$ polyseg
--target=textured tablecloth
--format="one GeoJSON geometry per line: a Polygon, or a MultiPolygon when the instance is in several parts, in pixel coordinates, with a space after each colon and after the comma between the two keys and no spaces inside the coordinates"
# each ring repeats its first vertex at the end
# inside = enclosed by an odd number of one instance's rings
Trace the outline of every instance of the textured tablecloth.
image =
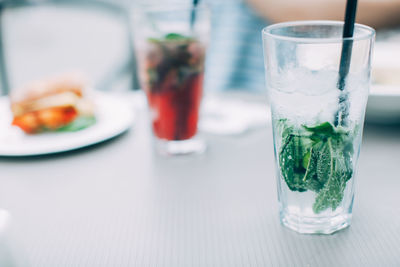
{"type": "Polygon", "coordinates": [[[240,135],[231,136],[201,135],[208,142],[208,149],[203,156],[168,158],[157,156],[152,147],[151,133],[146,114],[141,110],[132,129],[119,137],[99,145],[73,152],[32,158],[0,158],[0,206],[8,210],[11,217],[8,229],[0,236],[0,257],[5,263],[0,265],[33,266],[208,266],[400,266],[400,260],[400,127],[368,125],[365,130],[358,171],[353,222],[351,227],[332,235],[300,235],[281,226],[278,219],[278,208],[273,160],[272,132],[269,125],[240,135]]]}

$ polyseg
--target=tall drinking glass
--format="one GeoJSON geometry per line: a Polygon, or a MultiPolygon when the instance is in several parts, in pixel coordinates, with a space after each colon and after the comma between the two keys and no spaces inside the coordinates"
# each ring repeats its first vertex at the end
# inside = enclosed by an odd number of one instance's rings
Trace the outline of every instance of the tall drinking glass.
{"type": "Polygon", "coordinates": [[[274,24],[262,30],[266,73],[266,83],[270,98],[272,116],[279,205],[281,222],[289,228],[301,233],[319,233],[328,234],[349,226],[351,222],[354,193],[354,183],[361,142],[365,111],[370,83],[371,55],[375,33],[372,28],[363,25],[355,24],[354,37],[342,39],[343,22],[330,21],[303,21],[274,24]],[[351,58],[349,71],[343,86],[339,85],[339,70],[343,41],[352,47],[352,53],[348,54],[351,58]]]}
{"type": "Polygon", "coordinates": [[[156,148],[163,154],[173,155],[178,154],[200,153],[204,151],[205,147],[204,141],[196,138],[200,104],[202,98],[205,56],[210,26],[210,19],[208,10],[204,7],[198,6],[194,8],[190,5],[171,5],[167,6],[146,6],[134,13],[134,36],[139,68],[139,74],[141,85],[147,96],[155,139],[156,148]]]}

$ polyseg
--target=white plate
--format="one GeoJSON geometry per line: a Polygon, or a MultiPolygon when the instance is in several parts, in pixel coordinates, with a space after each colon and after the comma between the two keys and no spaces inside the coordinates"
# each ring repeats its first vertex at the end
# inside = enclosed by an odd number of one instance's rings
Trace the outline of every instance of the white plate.
{"type": "MultiPolygon", "coordinates": [[[[250,101],[252,100],[247,101],[243,99],[246,94],[237,95],[236,98],[231,98],[226,94],[222,95],[213,95],[205,97],[202,104],[201,118],[199,122],[199,130],[203,132],[219,135],[239,135],[253,129],[267,126],[269,121],[271,120],[269,109],[266,103],[267,101],[262,102],[250,101]]],[[[235,93],[231,93],[233,97],[235,93]]]]}
{"type": "Polygon", "coordinates": [[[400,123],[400,86],[372,84],[368,102],[366,116],[366,121],[376,123],[389,124],[400,123]]]}
{"type": "Polygon", "coordinates": [[[9,106],[9,101],[8,97],[0,97],[0,156],[24,156],[41,155],[62,152],[77,149],[98,143],[107,140],[120,134],[127,130],[132,125],[134,118],[134,111],[126,100],[118,96],[97,92],[94,95],[94,100],[96,107],[96,115],[97,123],[85,129],[75,132],[51,132],[34,135],[26,135],[17,127],[11,126],[12,116],[9,106]]]}
{"type": "Polygon", "coordinates": [[[392,39],[377,41],[375,47],[372,71],[372,76],[373,84],[372,84],[367,107],[366,121],[370,122],[390,124],[391,123],[400,123],[400,63],[398,59],[400,56],[400,42],[394,38],[400,38],[400,34],[393,34],[390,35],[392,39]]]}

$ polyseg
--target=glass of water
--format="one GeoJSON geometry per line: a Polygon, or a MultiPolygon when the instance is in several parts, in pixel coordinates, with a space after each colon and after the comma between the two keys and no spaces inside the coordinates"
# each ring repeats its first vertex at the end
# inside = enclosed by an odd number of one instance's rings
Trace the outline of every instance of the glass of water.
{"type": "Polygon", "coordinates": [[[375,33],[372,28],[356,23],[353,38],[342,38],[343,23],[331,21],[302,21],[282,23],[269,26],[262,31],[266,72],[266,82],[271,104],[276,165],[280,218],[283,225],[300,233],[318,233],[329,234],[349,226],[351,222],[354,193],[354,182],[362,135],[365,111],[370,83],[371,55],[375,33]],[[339,72],[343,43],[352,48],[349,54],[351,60],[347,77],[339,76],[339,72]]]}

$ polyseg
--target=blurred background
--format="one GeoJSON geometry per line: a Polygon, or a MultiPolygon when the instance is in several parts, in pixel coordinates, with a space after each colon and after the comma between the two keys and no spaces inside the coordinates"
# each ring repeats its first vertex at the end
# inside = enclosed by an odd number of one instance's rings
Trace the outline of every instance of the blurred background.
{"type": "Polygon", "coordinates": [[[2,68],[2,87],[17,88],[30,81],[56,74],[71,71],[78,71],[86,74],[97,89],[137,88],[135,77],[133,51],[131,43],[131,35],[128,10],[122,1],[63,1],[1,1],[1,26],[3,54],[1,62],[7,66],[2,68]],[[9,77],[7,82],[5,76],[9,77]]]}
{"type": "MultiPolygon", "coordinates": [[[[139,1],[69,0],[39,1],[15,1],[1,0],[1,33],[3,54],[1,60],[6,67],[2,67],[2,90],[4,94],[7,87],[18,87],[29,81],[55,73],[74,70],[87,73],[96,88],[102,90],[112,90],[135,89],[139,87],[135,70],[135,57],[133,53],[132,40],[133,36],[130,23],[130,12],[135,5],[140,5],[139,1]]],[[[213,14],[212,44],[209,49],[208,68],[206,87],[212,90],[237,90],[243,89],[260,92],[264,91],[264,81],[262,51],[260,31],[267,23],[255,14],[243,1],[203,1],[211,7],[213,14]]]]}
{"type": "MultiPolygon", "coordinates": [[[[0,0],[0,63],[1,91],[4,95],[12,88],[17,88],[30,81],[65,72],[77,71],[86,74],[92,86],[99,90],[111,90],[115,91],[134,90],[140,87],[136,71],[136,59],[133,47],[134,34],[132,30],[131,16],[133,8],[150,1],[134,0],[0,0]]],[[[345,1],[308,1],[300,5],[293,1],[287,0],[276,3],[272,1],[246,0],[204,0],[200,2],[207,5],[212,9],[212,26],[211,39],[207,59],[205,87],[206,92],[234,91],[244,91],[264,94],[264,73],[260,30],[270,23],[290,20],[309,19],[331,19],[342,20],[345,1]]],[[[379,85],[372,88],[367,120],[375,122],[400,122],[400,64],[398,59],[400,58],[399,1],[391,0],[365,3],[360,1],[358,13],[358,21],[378,28],[377,42],[374,63],[374,71],[373,82],[379,85]]],[[[169,0],[169,2],[189,2],[180,0],[169,0]]],[[[166,1],[151,1],[155,3],[166,1]]]]}
{"type": "MultiPolygon", "coordinates": [[[[140,89],[134,45],[135,36],[134,11],[140,9],[143,4],[179,3],[189,5],[194,3],[190,0],[149,0],[0,0],[0,87],[2,94],[6,95],[30,82],[59,74],[75,72],[83,74],[91,88],[102,91],[123,92],[140,89]]],[[[328,19],[335,20],[343,20],[345,0],[327,0],[321,1],[311,0],[298,5],[296,1],[286,0],[280,2],[255,0],[203,0],[198,3],[209,7],[211,11],[211,31],[207,54],[205,73],[204,92],[209,95],[225,92],[235,92],[266,96],[261,31],[267,24],[292,20],[328,19]]],[[[377,29],[377,40],[373,57],[372,82],[366,116],[366,123],[383,124],[400,124],[400,25],[400,0],[395,0],[359,2],[357,21],[371,26],[377,29]]],[[[257,119],[256,112],[251,113],[249,108],[243,109],[249,112],[238,111],[235,104],[221,108],[221,102],[206,101],[207,108],[210,120],[204,119],[200,126],[204,131],[221,132],[221,128],[228,129],[225,133],[241,132],[245,124],[260,124],[265,118],[257,119]],[[242,113],[243,119],[238,119],[242,113]]]]}
{"type": "MultiPolygon", "coordinates": [[[[0,0],[1,14],[1,81],[2,91],[4,95],[8,87],[18,87],[29,81],[65,71],[79,71],[88,74],[94,87],[101,90],[115,90],[138,89],[140,86],[137,79],[131,20],[132,9],[142,3],[157,2],[164,3],[166,1],[118,0],[0,0]]],[[[217,91],[226,90],[242,90],[264,94],[264,74],[260,30],[270,23],[297,19],[343,19],[344,1],[325,1],[321,8],[316,7],[314,12],[305,13],[309,6],[316,5],[317,1],[309,1],[299,6],[295,1],[286,0],[279,4],[272,1],[246,0],[220,0],[216,1],[205,0],[201,2],[211,7],[213,28],[209,50],[205,90],[217,91]],[[332,7],[332,2],[339,3],[332,7]]],[[[381,28],[391,28],[378,33],[378,39],[395,39],[383,49],[388,54],[389,45],[392,56],[387,56],[377,51],[379,57],[376,61],[381,69],[384,64],[386,74],[389,67],[400,69],[396,59],[399,54],[399,35],[396,30],[399,20],[390,13],[387,6],[370,17],[368,14],[370,7],[364,7],[361,0],[358,15],[360,22],[381,28]]],[[[392,77],[390,82],[400,75],[397,71],[392,77]]],[[[388,2],[400,2],[394,0],[382,2],[383,7],[388,2]]],[[[169,2],[189,2],[180,0],[169,0],[169,2]]],[[[387,80],[384,75],[380,74],[380,80],[387,80]]]]}

